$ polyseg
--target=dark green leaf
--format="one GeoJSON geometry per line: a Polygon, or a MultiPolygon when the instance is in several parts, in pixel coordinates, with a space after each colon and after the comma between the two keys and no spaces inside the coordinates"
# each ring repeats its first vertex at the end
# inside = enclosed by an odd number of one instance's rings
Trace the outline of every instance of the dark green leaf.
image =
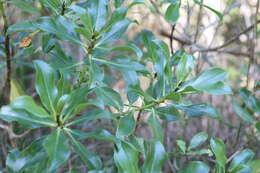
{"type": "Polygon", "coordinates": [[[234,110],[239,117],[246,122],[251,123],[255,123],[256,121],[254,119],[246,109],[242,108],[242,106],[234,99],[233,98],[232,105],[234,109],[234,110]]]}
{"type": "Polygon", "coordinates": [[[207,139],[208,138],[208,134],[204,132],[201,132],[199,133],[194,136],[193,137],[190,142],[188,149],[189,150],[196,148],[203,144],[207,139]]]}
{"type": "Polygon", "coordinates": [[[160,122],[157,117],[155,113],[152,113],[149,118],[148,121],[149,125],[152,129],[153,135],[154,140],[159,141],[162,143],[163,143],[164,133],[163,134],[163,129],[160,122]]]}
{"type": "Polygon", "coordinates": [[[135,129],[135,125],[136,125],[135,119],[133,113],[129,113],[129,114],[123,116],[119,121],[117,129],[116,136],[120,138],[131,135],[135,129]]]}
{"type": "Polygon", "coordinates": [[[82,144],[78,141],[71,135],[69,134],[70,137],[74,147],[76,151],[80,156],[83,162],[87,165],[89,171],[90,170],[98,170],[102,169],[103,166],[102,165],[101,159],[94,153],[90,151],[82,144]]]}
{"type": "Polygon", "coordinates": [[[144,161],[143,171],[141,172],[146,173],[158,173],[162,171],[162,168],[164,164],[167,157],[167,154],[162,143],[158,141],[152,141],[154,142],[150,142],[150,144],[146,150],[145,163],[144,161]]]}
{"type": "Polygon", "coordinates": [[[55,15],[59,15],[60,13],[60,12],[62,5],[60,0],[40,0],[41,3],[55,15]]]}
{"type": "Polygon", "coordinates": [[[28,32],[32,32],[38,29],[37,28],[37,27],[34,26],[31,21],[21,21],[23,22],[19,22],[8,27],[7,34],[10,34],[14,32],[20,32],[24,31],[28,32]]]}
{"type": "Polygon", "coordinates": [[[219,166],[224,169],[225,169],[225,165],[227,160],[226,156],[226,152],[225,145],[220,139],[213,137],[212,139],[211,137],[210,144],[211,148],[216,158],[216,161],[219,166]]]}
{"type": "Polygon", "coordinates": [[[181,57],[179,62],[176,68],[176,73],[177,83],[179,84],[181,82],[185,81],[185,80],[191,72],[193,69],[195,65],[195,58],[191,55],[187,55],[189,54],[184,53],[181,57]]]}
{"type": "Polygon", "coordinates": [[[22,109],[33,115],[44,118],[45,117],[50,117],[50,115],[41,107],[35,103],[32,97],[28,96],[23,96],[19,97],[13,101],[12,106],[12,108],[17,109],[22,109]]]}
{"type": "Polygon", "coordinates": [[[123,71],[138,71],[145,70],[145,67],[141,64],[135,61],[124,60],[123,62],[123,60],[119,61],[121,60],[114,61],[110,60],[110,61],[104,59],[92,58],[95,61],[100,62],[104,64],[108,65],[114,68],[115,69],[123,71]]]}
{"type": "Polygon", "coordinates": [[[243,101],[248,107],[249,108],[253,111],[256,112],[260,112],[260,103],[259,99],[256,98],[250,91],[245,88],[243,88],[239,91],[239,95],[243,100],[243,101]]]}
{"type": "Polygon", "coordinates": [[[15,172],[20,172],[26,168],[31,167],[35,166],[33,165],[35,164],[46,157],[46,155],[43,151],[42,148],[42,144],[43,138],[40,138],[36,140],[30,145],[22,151],[21,152],[17,150],[12,150],[8,155],[6,161],[6,166],[10,169],[15,172]]]}
{"type": "Polygon", "coordinates": [[[243,150],[237,154],[236,154],[231,163],[229,167],[229,171],[232,172],[233,172],[234,169],[240,165],[246,164],[252,160],[255,154],[252,150],[248,149],[245,149],[243,150]]]}
{"type": "Polygon", "coordinates": [[[55,72],[51,66],[44,62],[39,60],[35,61],[34,62],[36,70],[36,78],[35,82],[36,90],[40,97],[43,105],[51,112],[53,113],[57,112],[55,110],[56,100],[58,95],[58,91],[57,87],[55,83],[55,72]]]}
{"type": "Polygon", "coordinates": [[[121,52],[123,51],[124,52],[130,52],[135,53],[135,55],[139,58],[141,58],[143,55],[143,53],[141,49],[134,44],[130,44],[126,46],[121,46],[115,47],[111,50],[121,52]]]}
{"type": "Polygon", "coordinates": [[[125,19],[116,23],[106,32],[101,35],[101,39],[98,41],[97,46],[99,45],[108,43],[116,41],[123,35],[126,30],[128,26],[131,22],[129,19],[125,19]]]}
{"type": "Polygon", "coordinates": [[[200,161],[195,161],[191,162],[186,166],[184,170],[177,172],[180,173],[209,173],[210,169],[206,164],[200,161]]]}
{"type": "Polygon", "coordinates": [[[17,0],[13,0],[7,3],[11,3],[9,4],[14,5],[23,10],[24,11],[28,12],[29,13],[36,14],[40,14],[40,11],[30,3],[25,1],[17,0]]]}
{"type": "Polygon", "coordinates": [[[93,110],[92,110],[84,115],[81,115],[80,117],[69,123],[66,125],[68,126],[81,123],[85,123],[91,120],[103,118],[112,119],[114,119],[113,115],[108,111],[107,110],[95,109],[93,110]]]}
{"type": "Polygon", "coordinates": [[[44,53],[48,53],[54,48],[57,43],[58,45],[55,35],[51,34],[46,34],[42,35],[42,49],[44,53]]]}
{"type": "Polygon", "coordinates": [[[180,15],[179,14],[180,5],[181,5],[179,1],[178,3],[172,4],[171,3],[167,9],[165,16],[165,19],[170,23],[173,25],[175,25],[177,23],[177,19],[178,20],[180,15]]]}
{"type": "Polygon", "coordinates": [[[109,132],[103,129],[104,130],[98,130],[100,131],[86,133],[84,132],[74,130],[70,130],[66,129],[67,130],[73,135],[74,135],[80,139],[84,139],[88,138],[102,140],[111,142],[115,143],[118,142],[118,138],[117,138],[114,136],[109,132]]]}
{"type": "Polygon", "coordinates": [[[211,68],[207,70],[206,70],[197,77],[196,78],[189,81],[182,86],[179,91],[182,91],[186,89],[187,87],[191,87],[195,89],[195,90],[208,92],[210,94],[231,94],[232,92],[232,91],[229,86],[228,86],[223,82],[227,75],[227,73],[223,70],[219,68],[211,68]]]}
{"type": "Polygon", "coordinates": [[[188,116],[193,117],[199,117],[203,115],[207,115],[213,118],[218,118],[219,116],[219,114],[217,110],[211,105],[204,103],[198,103],[200,104],[186,105],[173,105],[174,107],[183,111],[186,113],[187,113],[188,116]]]}
{"type": "Polygon", "coordinates": [[[60,113],[62,119],[67,120],[73,118],[76,114],[80,113],[83,109],[92,104],[87,103],[86,98],[86,97],[89,91],[88,86],[82,85],[82,86],[78,88],[71,92],[65,100],[65,103],[61,112],[60,113]]]}
{"type": "Polygon", "coordinates": [[[116,144],[116,148],[114,152],[114,159],[117,166],[120,172],[129,173],[141,173],[138,167],[138,152],[133,149],[129,144],[122,141],[123,142],[119,142],[116,144]]]}
{"type": "Polygon", "coordinates": [[[90,0],[92,1],[88,1],[88,5],[87,12],[91,15],[93,23],[94,23],[94,28],[96,31],[100,31],[102,27],[106,24],[106,21],[108,9],[108,1],[106,0],[90,0]]]}
{"type": "Polygon", "coordinates": [[[70,155],[70,149],[68,145],[68,141],[64,134],[64,132],[60,129],[58,128],[56,131],[49,135],[47,137],[45,140],[43,145],[49,157],[48,165],[48,172],[52,172],[57,170],[62,164],[66,162],[70,155]]]}
{"type": "Polygon", "coordinates": [[[155,108],[155,112],[159,115],[160,119],[171,122],[172,121],[176,121],[180,119],[181,117],[181,116],[177,109],[171,106],[167,106],[165,107],[160,107],[156,109],[155,108]]]}
{"type": "Polygon", "coordinates": [[[186,145],[185,141],[181,140],[177,140],[176,143],[177,141],[177,145],[185,155],[186,152],[186,145]]]}
{"type": "Polygon", "coordinates": [[[49,33],[55,34],[56,36],[62,40],[70,41],[79,45],[83,47],[85,47],[85,44],[80,41],[80,39],[76,33],[74,29],[74,23],[73,23],[69,21],[64,17],[63,16],[59,16],[57,17],[42,17],[32,21],[34,27],[36,27],[41,30],[46,32],[49,33]]]}
{"type": "Polygon", "coordinates": [[[95,88],[94,91],[96,95],[96,97],[97,105],[101,107],[102,108],[104,108],[105,105],[109,105],[115,107],[117,109],[121,109],[123,105],[123,104],[122,100],[120,96],[117,92],[112,89],[108,87],[97,87],[99,88],[95,88]]]}
{"type": "Polygon", "coordinates": [[[30,128],[35,128],[47,126],[47,127],[52,126],[52,127],[56,126],[56,122],[53,121],[49,118],[45,117],[41,117],[30,114],[30,113],[23,109],[16,109],[11,107],[13,106],[2,106],[0,112],[0,118],[6,121],[17,121],[17,122],[30,128]]]}

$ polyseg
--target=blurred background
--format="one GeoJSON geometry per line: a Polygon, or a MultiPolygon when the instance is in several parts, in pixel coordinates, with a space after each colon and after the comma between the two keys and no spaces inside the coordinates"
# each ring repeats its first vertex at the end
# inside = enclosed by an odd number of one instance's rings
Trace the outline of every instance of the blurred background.
{"type": "MultiPolygon", "coordinates": [[[[229,156],[238,150],[245,148],[249,148],[255,151],[258,158],[260,157],[260,136],[256,131],[255,127],[242,121],[237,115],[232,104],[232,100],[237,99],[240,103],[241,99],[238,94],[240,89],[245,87],[253,93],[254,97],[259,99],[260,93],[260,68],[259,64],[260,60],[260,19],[259,0],[202,0],[202,2],[224,14],[223,20],[209,10],[195,4],[189,0],[183,0],[180,13],[180,18],[176,24],[172,39],[171,38],[172,26],[163,18],[168,5],[159,0],[145,0],[145,5],[137,5],[131,8],[128,14],[129,18],[138,21],[131,25],[123,39],[115,44],[123,45],[130,41],[134,41],[138,42],[138,34],[144,29],[152,31],[158,39],[165,41],[170,46],[171,40],[174,51],[181,49],[195,56],[197,60],[197,64],[194,76],[209,67],[218,66],[226,70],[229,75],[227,82],[232,88],[234,94],[226,96],[215,96],[203,94],[190,96],[186,99],[196,103],[206,102],[215,106],[219,111],[222,117],[235,127],[231,127],[222,124],[215,120],[206,117],[184,121],[162,123],[165,129],[166,145],[168,151],[174,151],[176,147],[175,143],[176,139],[181,139],[185,141],[189,141],[193,135],[204,130],[211,136],[215,136],[223,140],[227,146],[227,151],[229,156]]],[[[23,35],[12,35],[13,45],[13,80],[19,84],[26,94],[35,95],[34,80],[34,72],[31,62],[35,59],[48,59],[49,57],[41,52],[38,48],[40,38],[35,38],[32,45],[26,48],[18,49],[18,45],[23,35]]],[[[21,21],[36,18],[41,15],[49,15],[47,11],[42,9],[42,14],[31,14],[14,6],[9,6],[6,11],[10,25],[21,21]]],[[[102,159],[109,159],[112,152],[110,148],[111,144],[93,140],[87,140],[86,144],[90,149],[95,150],[102,155],[102,159]]],[[[0,35],[0,92],[3,93],[6,76],[5,54],[3,48],[3,37],[0,35]]],[[[106,120],[97,120],[79,127],[84,131],[92,131],[97,129],[104,128],[113,131],[113,127],[110,121],[106,120]]],[[[3,159],[11,146],[6,132],[0,129],[0,167],[4,165],[3,159]]],[[[84,52],[75,45],[64,43],[65,51],[74,58],[79,60],[84,58],[84,52]]],[[[117,79],[110,84],[125,97],[125,84],[120,75],[113,71],[109,71],[117,79]]],[[[150,130],[147,126],[145,116],[142,116],[142,120],[138,130],[139,135],[149,138],[151,134],[150,130]]],[[[30,138],[35,138],[41,134],[46,133],[40,129],[29,134],[22,145],[26,145],[30,142],[30,138]]],[[[250,115],[255,117],[256,120],[260,121],[259,112],[249,111],[250,115]]],[[[142,88],[146,88],[149,82],[146,78],[142,78],[141,81],[142,88]]],[[[1,17],[0,22],[0,30],[3,31],[3,20],[1,17]]],[[[36,1],[28,0],[40,8],[42,8],[36,1]]],[[[130,0],[126,0],[125,4],[130,3],[130,0]]]]}

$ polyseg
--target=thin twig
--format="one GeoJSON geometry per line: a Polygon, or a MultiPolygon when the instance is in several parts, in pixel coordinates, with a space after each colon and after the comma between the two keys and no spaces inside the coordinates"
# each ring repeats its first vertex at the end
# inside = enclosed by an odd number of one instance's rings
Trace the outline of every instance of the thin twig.
{"type": "Polygon", "coordinates": [[[183,39],[170,34],[163,30],[161,30],[160,33],[162,36],[170,38],[171,37],[173,38],[171,39],[178,41],[180,44],[185,45],[192,45],[192,41],[188,40],[185,40],[183,39]]]}
{"type": "Polygon", "coordinates": [[[137,135],[137,132],[140,126],[141,115],[143,111],[144,110],[139,110],[138,114],[137,115],[136,126],[134,132],[135,135],[137,135]]]}
{"type": "Polygon", "coordinates": [[[252,30],[255,26],[256,25],[260,23],[260,20],[257,20],[254,24],[250,26],[236,35],[234,36],[223,44],[219,46],[214,47],[206,49],[195,50],[194,52],[198,51],[201,52],[207,52],[216,51],[229,45],[235,41],[242,35],[252,30]]]}
{"type": "Polygon", "coordinates": [[[171,54],[173,55],[174,54],[173,43],[173,35],[176,25],[175,23],[173,26],[172,24],[172,27],[170,37],[170,42],[171,54]]]}
{"type": "Polygon", "coordinates": [[[11,140],[12,139],[21,138],[27,135],[28,133],[29,135],[30,130],[28,130],[24,132],[21,134],[16,134],[14,133],[12,128],[6,125],[0,124],[0,128],[4,129],[8,134],[11,140]]]}
{"type": "MultiPolygon", "coordinates": [[[[193,40],[194,44],[196,44],[199,32],[199,27],[202,15],[202,7],[200,4],[199,11],[197,19],[196,30],[194,38],[194,42],[193,40]]],[[[200,2],[203,3],[203,0],[200,2]]]]}
{"type": "Polygon", "coordinates": [[[251,55],[249,61],[247,73],[247,79],[246,84],[248,88],[248,85],[249,87],[250,73],[251,64],[253,64],[255,56],[255,49],[257,42],[257,23],[260,23],[260,20],[257,20],[258,13],[259,7],[260,3],[259,5],[259,0],[257,0],[256,7],[255,17],[255,21],[253,25],[252,26],[253,30],[254,29],[253,37],[251,41],[250,40],[250,44],[251,52],[250,50],[251,55]],[[255,43],[253,42],[255,41],[255,43]],[[255,40],[254,39],[255,37],[255,40]]]}

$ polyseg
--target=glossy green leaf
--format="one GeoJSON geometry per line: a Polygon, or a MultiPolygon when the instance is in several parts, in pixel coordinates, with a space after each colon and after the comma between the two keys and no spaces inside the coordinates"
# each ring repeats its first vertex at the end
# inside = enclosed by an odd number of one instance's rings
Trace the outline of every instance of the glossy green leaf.
{"type": "MultiPolygon", "coordinates": [[[[61,45],[60,45],[56,42],[54,47],[53,48],[48,54],[51,58],[49,61],[50,65],[56,70],[62,71],[61,72],[66,74],[70,74],[75,70],[78,65],[76,64],[78,64],[72,57],[68,55],[62,47],[61,45]]],[[[58,41],[57,38],[56,41],[58,41]]]]}
{"type": "Polygon", "coordinates": [[[151,127],[153,134],[153,136],[154,140],[159,141],[162,143],[163,143],[164,136],[163,129],[160,122],[155,113],[154,111],[150,116],[148,120],[149,126],[151,127]]]}
{"type": "Polygon", "coordinates": [[[117,92],[112,89],[108,87],[99,87],[94,89],[95,95],[96,93],[97,105],[98,105],[102,108],[104,108],[104,105],[107,105],[115,107],[117,109],[121,109],[123,105],[123,104],[122,100],[120,96],[117,92]]]}
{"type": "Polygon", "coordinates": [[[73,135],[80,139],[86,139],[88,138],[93,139],[102,140],[115,143],[119,141],[119,139],[117,138],[108,131],[103,129],[95,132],[89,132],[87,133],[75,130],[73,130],[65,129],[67,130],[73,135]]]}
{"type": "Polygon", "coordinates": [[[51,66],[43,61],[37,60],[38,61],[34,61],[34,63],[36,70],[36,78],[35,82],[36,90],[39,95],[41,99],[42,104],[47,108],[50,112],[55,113],[55,109],[56,101],[58,95],[58,91],[57,87],[55,83],[55,72],[51,66]]]}
{"type": "Polygon", "coordinates": [[[103,68],[99,66],[94,63],[93,63],[91,67],[90,68],[90,72],[91,78],[90,76],[91,80],[91,84],[90,88],[94,88],[101,84],[104,79],[105,75],[104,70],[103,68]]]}
{"type": "Polygon", "coordinates": [[[59,38],[62,40],[69,41],[70,41],[79,45],[83,47],[85,47],[85,44],[81,42],[79,37],[76,33],[74,29],[74,26],[75,24],[71,22],[64,17],[63,16],[60,16],[56,17],[42,17],[32,21],[34,27],[35,27],[45,32],[54,34],[59,38]]]}
{"type": "Polygon", "coordinates": [[[124,52],[130,52],[135,53],[135,55],[139,58],[141,58],[143,55],[143,53],[141,49],[134,44],[130,44],[126,46],[121,46],[115,47],[112,49],[113,51],[124,52]]]}
{"type": "Polygon", "coordinates": [[[193,69],[195,65],[195,58],[191,55],[189,55],[185,53],[181,56],[181,58],[176,68],[176,73],[177,83],[179,83],[185,81],[185,80],[191,72],[193,69]]]}
{"type": "Polygon", "coordinates": [[[181,140],[178,140],[176,141],[177,145],[182,152],[185,153],[186,153],[186,145],[185,141],[181,140]]]}
{"type": "Polygon", "coordinates": [[[239,117],[246,122],[251,123],[255,123],[255,120],[254,119],[250,114],[245,108],[241,108],[243,107],[234,99],[233,98],[232,105],[234,110],[239,117]]]}
{"type": "Polygon", "coordinates": [[[252,173],[252,169],[247,165],[239,165],[235,171],[235,173],[252,173]]]}
{"type": "Polygon", "coordinates": [[[194,136],[193,137],[190,142],[188,149],[189,150],[196,148],[202,145],[208,138],[208,134],[205,132],[201,132],[199,133],[194,136]]]}
{"type": "Polygon", "coordinates": [[[63,131],[62,130],[58,128],[56,131],[47,136],[47,137],[44,142],[43,146],[47,153],[49,158],[48,165],[48,172],[52,172],[56,170],[63,164],[67,161],[70,155],[70,149],[68,145],[68,140],[65,136],[63,131]]]}
{"type": "Polygon", "coordinates": [[[177,172],[180,173],[209,173],[210,169],[209,166],[204,163],[200,161],[194,161],[192,162],[191,162],[186,166],[184,170],[177,172]]]}
{"type": "Polygon", "coordinates": [[[260,103],[259,99],[256,98],[250,91],[245,88],[243,88],[239,91],[239,95],[243,100],[243,101],[247,106],[249,108],[253,111],[256,112],[260,112],[260,103]]]}
{"type": "Polygon", "coordinates": [[[40,139],[35,140],[32,144],[27,147],[22,151],[21,152],[17,150],[16,149],[11,151],[8,155],[6,161],[6,166],[10,169],[15,172],[22,172],[25,168],[32,167],[37,163],[43,159],[46,158],[46,154],[43,152],[42,148],[42,144],[43,138],[38,138],[40,139]]]}
{"type": "Polygon", "coordinates": [[[49,11],[56,15],[59,15],[60,13],[61,8],[60,10],[60,8],[62,5],[60,0],[40,0],[41,3],[48,9],[49,9],[49,11]]]}
{"type": "Polygon", "coordinates": [[[14,24],[8,27],[7,34],[10,34],[16,32],[32,32],[38,29],[37,28],[37,27],[34,26],[31,21],[25,21],[27,20],[23,21],[22,21],[14,24]]]}
{"type": "Polygon", "coordinates": [[[90,0],[92,1],[88,1],[88,5],[87,12],[91,15],[93,23],[94,23],[94,28],[96,31],[100,31],[102,27],[106,24],[106,21],[108,9],[108,1],[106,0],[90,0]]]}
{"type": "Polygon", "coordinates": [[[114,152],[114,160],[116,164],[119,171],[119,172],[128,173],[141,173],[141,172],[138,167],[138,152],[133,149],[129,144],[122,141],[123,142],[119,142],[116,144],[116,148],[114,152]]]}
{"type": "Polygon", "coordinates": [[[12,108],[17,109],[22,109],[33,115],[44,118],[45,117],[50,117],[50,116],[43,108],[36,104],[32,97],[30,96],[20,96],[22,97],[18,97],[12,104],[12,108]]]}
{"type": "Polygon", "coordinates": [[[172,106],[167,106],[165,107],[160,107],[155,109],[155,112],[159,115],[160,119],[171,122],[172,121],[176,121],[180,119],[181,119],[181,115],[178,111],[177,109],[172,106]]]}
{"type": "Polygon", "coordinates": [[[117,129],[116,136],[120,138],[131,135],[134,132],[136,124],[135,119],[133,113],[129,113],[129,114],[123,116],[119,121],[117,129]]]}
{"type": "Polygon", "coordinates": [[[199,149],[201,150],[189,151],[189,155],[195,155],[193,156],[200,155],[208,155],[209,157],[213,156],[213,154],[211,150],[209,149],[199,149]]]}
{"type": "Polygon", "coordinates": [[[213,118],[218,118],[219,116],[219,114],[217,110],[211,105],[204,103],[198,103],[200,104],[184,105],[173,105],[174,107],[183,111],[186,113],[187,113],[188,116],[193,117],[199,117],[205,115],[207,115],[213,118]]]}
{"type": "Polygon", "coordinates": [[[117,70],[126,71],[138,71],[145,70],[145,67],[141,64],[135,61],[123,60],[125,61],[119,60],[115,61],[111,60],[109,61],[104,59],[92,58],[94,61],[100,62],[104,64],[108,65],[117,70]]]}
{"type": "Polygon", "coordinates": [[[232,160],[232,161],[229,167],[229,171],[232,172],[235,168],[239,166],[239,165],[246,164],[253,159],[254,155],[255,155],[253,151],[249,149],[245,149],[243,150],[237,154],[235,156],[232,160]]]}
{"type": "Polygon", "coordinates": [[[162,143],[158,141],[154,141],[149,143],[151,144],[146,148],[146,152],[145,161],[143,167],[143,173],[158,173],[162,171],[162,168],[164,164],[167,157],[167,154],[162,143]]]}
{"type": "Polygon", "coordinates": [[[187,87],[191,87],[195,89],[195,90],[208,92],[210,94],[232,94],[232,91],[228,85],[227,85],[223,82],[227,75],[227,74],[223,69],[217,68],[211,68],[207,70],[206,70],[203,72],[197,77],[189,81],[183,85],[180,89],[180,91],[182,91],[186,89],[187,87]]]}
{"type": "Polygon", "coordinates": [[[78,141],[71,135],[69,134],[70,137],[74,147],[77,153],[78,153],[82,160],[87,166],[88,170],[98,170],[102,169],[103,166],[100,158],[94,153],[90,151],[82,144],[78,141]]]}
{"type": "Polygon", "coordinates": [[[178,3],[172,4],[171,3],[167,9],[165,16],[165,19],[170,23],[173,25],[175,25],[176,24],[178,19],[179,19],[180,13],[179,15],[180,5],[181,5],[179,1],[178,3]]]}
{"type": "Polygon", "coordinates": [[[196,0],[193,0],[195,3],[208,9],[217,15],[221,21],[223,18],[223,14],[222,14],[218,11],[204,4],[200,1],[196,0]]]}
{"type": "Polygon", "coordinates": [[[15,121],[30,128],[35,128],[48,126],[46,127],[52,127],[56,126],[56,122],[47,117],[44,117],[36,116],[30,113],[23,109],[16,109],[11,106],[2,106],[0,112],[0,118],[6,121],[10,122],[15,121]]]}
{"type": "Polygon", "coordinates": [[[87,113],[82,115],[78,118],[67,124],[67,126],[83,123],[85,123],[92,120],[97,119],[105,118],[108,119],[115,119],[115,117],[113,117],[113,116],[109,111],[105,110],[98,109],[94,109],[87,113]]]}
{"type": "Polygon", "coordinates": [[[116,23],[106,32],[101,35],[101,39],[98,41],[97,46],[101,44],[104,44],[116,41],[117,40],[123,35],[126,30],[128,26],[131,22],[129,19],[125,19],[116,23]]]}
{"type": "Polygon", "coordinates": [[[145,151],[145,149],[144,142],[145,142],[143,138],[141,137],[136,136],[132,135],[128,137],[129,143],[134,146],[136,150],[142,153],[146,152],[145,151]]]}
{"type": "Polygon", "coordinates": [[[225,167],[226,162],[227,160],[226,155],[226,151],[225,144],[219,139],[214,137],[210,139],[210,145],[213,152],[216,158],[216,161],[219,166],[224,169],[225,167]]]}
{"type": "Polygon", "coordinates": [[[43,34],[42,37],[42,50],[44,53],[48,53],[58,44],[57,41],[56,36],[53,34],[43,34]]]}
{"type": "Polygon", "coordinates": [[[89,91],[89,89],[87,86],[83,85],[82,86],[78,88],[73,91],[72,90],[68,96],[66,100],[65,98],[65,103],[62,110],[60,114],[62,119],[67,120],[73,118],[76,114],[80,113],[83,109],[92,104],[87,103],[87,99],[86,98],[89,91]]]}
{"type": "Polygon", "coordinates": [[[15,5],[16,6],[24,11],[25,11],[32,14],[40,14],[40,11],[30,3],[25,1],[15,0],[13,0],[9,2],[11,5],[15,5]]]}

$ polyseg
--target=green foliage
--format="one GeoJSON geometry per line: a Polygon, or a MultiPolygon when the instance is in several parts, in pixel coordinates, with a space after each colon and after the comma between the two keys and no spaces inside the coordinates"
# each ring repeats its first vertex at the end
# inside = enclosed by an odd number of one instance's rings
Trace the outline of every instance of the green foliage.
{"type": "MultiPolygon", "coordinates": [[[[178,173],[207,173],[214,169],[216,173],[225,173],[226,170],[231,173],[245,172],[249,170],[258,171],[259,160],[253,160],[254,152],[248,149],[242,151],[235,155],[230,164],[228,162],[225,144],[218,138],[212,137],[208,143],[208,134],[204,132],[197,133],[189,142],[180,139],[176,141],[176,153],[167,151],[164,138],[164,122],[181,121],[185,122],[191,118],[199,118],[205,115],[223,123],[220,113],[211,105],[207,103],[193,103],[187,99],[187,95],[204,93],[217,95],[222,94],[232,94],[232,90],[225,82],[227,74],[224,70],[218,67],[211,67],[194,77],[193,73],[196,63],[196,57],[180,50],[171,55],[168,46],[164,41],[156,39],[152,32],[143,29],[140,35],[140,44],[131,42],[118,47],[114,43],[119,40],[134,22],[126,17],[127,10],[134,5],[140,4],[144,1],[135,1],[124,7],[124,0],[116,0],[112,7],[108,0],[92,0],[77,2],[58,0],[40,0],[39,3],[49,12],[49,16],[41,16],[42,11],[35,7],[35,1],[13,1],[7,2],[27,12],[40,16],[32,20],[22,21],[8,27],[7,35],[11,35],[16,32],[25,33],[33,38],[36,34],[41,38],[37,50],[47,57],[43,59],[39,58],[29,65],[35,69],[35,86],[36,94],[27,95],[23,93],[9,104],[1,107],[0,114],[1,120],[18,124],[25,129],[45,128],[45,134],[26,147],[21,147],[10,151],[6,160],[6,171],[27,173],[34,172],[56,172],[61,168],[65,169],[70,157],[79,157],[88,172],[92,173],[112,171],[122,173],[161,173],[166,162],[171,162],[171,157],[176,155],[185,157],[206,155],[210,157],[214,154],[214,168],[201,161],[190,161],[178,173]],[[107,162],[102,159],[94,152],[87,148],[84,139],[101,140],[110,144],[113,157],[107,162]],[[109,119],[113,125],[108,130],[104,128],[97,131],[84,132],[78,129],[82,124],[89,123],[97,119],[109,119]],[[146,114],[146,122],[152,134],[149,140],[136,135],[140,122],[140,117],[146,114]],[[120,73],[126,84],[125,93],[119,92],[112,88],[111,81],[115,78],[113,70],[120,73]],[[64,44],[78,46],[84,51],[84,60],[79,60],[63,50],[64,44]],[[141,89],[140,80],[141,75],[150,79],[148,89],[141,89]],[[140,107],[134,104],[138,99],[142,100],[140,107]],[[152,66],[152,70],[148,68],[148,64],[152,66]],[[125,94],[128,99],[123,99],[125,94]]],[[[239,95],[244,103],[242,107],[235,99],[233,105],[236,113],[242,120],[255,125],[259,132],[260,126],[249,112],[259,112],[259,101],[248,89],[240,89],[239,95]]],[[[180,15],[181,1],[166,1],[170,4],[166,11],[165,18],[170,24],[175,25],[180,15]]],[[[209,9],[222,18],[222,14],[198,1],[193,0],[195,3],[209,9]]],[[[65,171],[72,172],[77,168],[78,160],[72,163],[72,169],[65,171]]]]}

